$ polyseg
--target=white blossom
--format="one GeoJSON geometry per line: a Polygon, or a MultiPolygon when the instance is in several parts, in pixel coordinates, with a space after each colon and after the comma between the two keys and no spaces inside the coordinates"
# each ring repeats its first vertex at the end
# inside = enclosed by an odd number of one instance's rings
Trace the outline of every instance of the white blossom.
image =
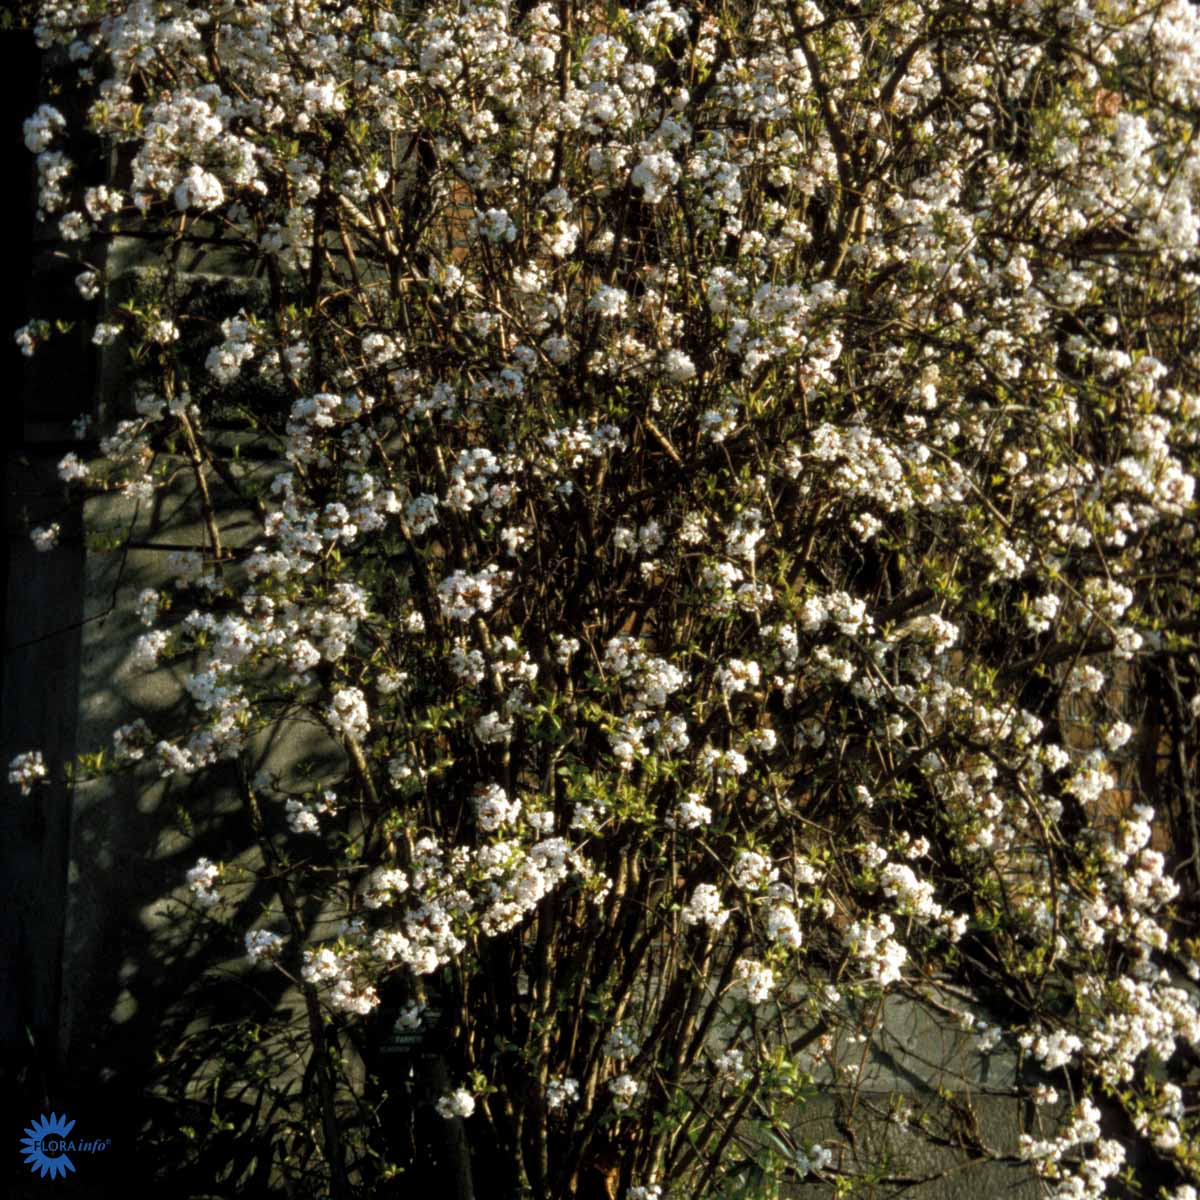
{"type": "Polygon", "coordinates": [[[42,752],[34,750],[20,753],[10,761],[8,778],[10,783],[19,788],[23,795],[29,795],[36,785],[46,781],[48,774],[42,752]]]}

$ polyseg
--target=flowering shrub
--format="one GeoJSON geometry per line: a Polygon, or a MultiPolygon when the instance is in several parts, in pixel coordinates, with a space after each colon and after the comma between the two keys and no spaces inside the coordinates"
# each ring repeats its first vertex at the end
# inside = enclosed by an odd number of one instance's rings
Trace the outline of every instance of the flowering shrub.
{"type": "MultiPolygon", "coordinates": [[[[75,196],[60,113],[45,105],[26,124],[44,215],[79,252],[83,296],[104,285],[103,239],[129,226],[161,231],[167,263],[149,294],[96,323],[95,343],[128,346],[137,375],[136,410],[106,432],[95,459],[64,458],[64,482],[148,498],[183,463],[204,503],[208,545],[171,563],[175,587],[141,599],[140,664],[187,663],[191,726],[117,731],[117,762],[151,757],[165,776],[236,766],[250,822],[290,922],[245,938],[255,969],[290,971],[308,1002],[314,1063],[329,1057],[322,1031],[367,1018],[391,995],[414,1023],[435,1003],[450,1034],[435,1111],[464,1125],[475,1168],[498,1196],[575,1197],[597,1171],[627,1196],[729,1195],[749,1162],[766,1188],[858,1176],[847,1146],[802,1143],[790,1123],[798,1102],[888,993],[959,1015],[983,1054],[1003,1048],[1023,1061],[1017,1092],[1040,1105],[1036,1129],[1008,1150],[957,1129],[954,1141],[979,1162],[1020,1156],[1058,1197],[1189,1196],[1200,1182],[1195,1071],[1200,1044],[1195,732],[1200,700],[1195,591],[1200,191],[1200,15],[1182,0],[1012,4],[671,3],[604,5],[291,0],[47,0],[36,33],[74,63],[93,133],[121,147],[128,172],[75,196]],[[266,281],[261,303],[209,324],[180,303],[175,249],[217,239],[266,281]],[[344,770],[318,793],[256,768],[257,749],[289,723],[321,724],[344,770]],[[281,460],[269,489],[250,494],[213,422],[232,407],[281,460]],[[261,524],[244,550],[225,546],[207,482],[216,475],[256,504],[261,524]],[[341,910],[341,934],[313,946],[303,900],[341,910]],[[317,837],[338,851],[338,870],[287,851],[317,837]]],[[[204,859],[188,876],[203,905],[219,904],[223,868],[204,859]]],[[[326,1120],[327,1194],[351,1187],[326,1120]]],[[[53,335],[41,314],[16,339],[31,354],[53,335]]],[[[9,777],[27,791],[45,770],[27,754],[9,777]]]]}

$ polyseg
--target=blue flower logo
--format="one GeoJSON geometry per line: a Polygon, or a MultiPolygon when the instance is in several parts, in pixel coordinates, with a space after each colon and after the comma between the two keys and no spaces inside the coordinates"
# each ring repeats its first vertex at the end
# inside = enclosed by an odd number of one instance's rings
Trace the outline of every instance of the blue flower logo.
{"type": "Polygon", "coordinates": [[[66,1143],[67,1136],[74,1127],[76,1121],[67,1119],[65,1114],[60,1116],[52,1112],[48,1118],[44,1115],[27,1128],[21,1144],[25,1162],[43,1178],[48,1176],[52,1179],[76,1171],[72,1161],[62,1150],[66,1143]]]}

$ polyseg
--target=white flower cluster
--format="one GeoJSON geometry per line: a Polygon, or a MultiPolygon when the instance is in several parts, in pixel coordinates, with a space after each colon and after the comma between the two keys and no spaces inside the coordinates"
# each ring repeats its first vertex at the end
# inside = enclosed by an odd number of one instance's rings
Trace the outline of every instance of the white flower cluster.
{"type": "Polygon", "coordinates": [[[603,1054],[619,1060],[628,1060],[636,1058],[641,1051],[641,1044],[626,1025],[618,1024],[609,1030],[602,1045],[603,1054]]]}
{"type": "Polygon", "coordinates": [[[521,803],[519,799],[510,800],[505,790],[498,785],[492,784],[478,790],[473,798],[478,826],[482,831],[493,832],[505,825],[514,823],[518,818],[521,811],[521,803]]]}
{"type": "Polygon", "coordinates": [[[220,327],[224,341],[210,350],[206,358],[205,367],[219,384],[228,385],[238,378],[242,367],[253,359],[257,351],[252,323],[243,312],[234,317],[224,320],[220,327]]]}
{"type": "Polygon", "coordinates": [[[216,889],[221,876],[221,867],[205,857],[201,857],[188,871],[186,877],[192,893],[201,904],[207,907],[217,904],[220,899],[216,889]]]}
{"type": "Polygon", "coordinates": [[[795,1154],[795,1162],[797,1172],[801,1178],[809,1174],[822,1172],[829,1166],[833,1159],[833,1154],[829,1149],[819,1144],[814,1144],[805,1148],[798,1148],[795,1154]]]}
{"type": "Polygon", "coordinates": [[[511,487],[492,482],[501,472],[502,464],[490,450],[480,448],[461,451],[449,473],[449,482],[443,503],[451,510],[464,513],[481,505],[495,512],[506,506],[512,499],[513,491],[511,487]]]}
{"type": "Polygon", "coordinates": [[[627,1074],[622,1074],[609,1081],[608,1085],[612,1098],[613,1109],[619,1114],[624,1114],[632,1108],[641,1089],[641,1085],[636,1079],[627,1074]]]}
{"type": "Polygon", "coordinates": [[[715,681],[720,691],[727,696],[758,686],[761,676],[760,668],[757,662],[730,659],[718,668],[715,675],[715,681]]]}
{"type": "Polygon", "coordinates": [[[903,863],[888,863],[880,869],[880,882],[886,894],[896,901],[898,911],[926,922],[942,919],[944,913],[943,907],[934,900],[934,887],[930,882],[918,878],[912,867],[903,863]]]}
{"type": "Polygon", "coordinates": [[[672,815],[667,818],[667,827],[688,830],[700,829],[712,822],[712,809],[704,804],[700,793],[690,793],[679,804],[672,815]]]}
{"type": "Polygon", "coordinates": [[[735,963],[734,978],[749,1003],[755,1005],[764,1003],[770,999],[776,985],[774,973],[770,967],[757,960],[742,958],[735,963]]]}
{"type": "Polygon", "coordinates": [[[471,218],[470,228],[473,235],[481,236],[494,243],[508,243],[514,241],[517,235],[517,229],[508,212],[503,209],[490,209],[471,218]]]}
{"type": "Polygon", "coordinates": [[[746,1064],[744,1051],[737,1048],[728,1048],[717,1057],[713,1065],[715,1073],[718,1079],[734,1086],[740,1086],[750,1081],[753,1077],[753,1072],[746,1064]]]}
{"type": "Polygon", "coordinates": [[[549,465],[561,463],[569,468],[577,468],[588,460],[598,459],[624,447],[626,442],[618,427],[610,423],[602,423],[592,427],[580,422],[573,426],[560,428],[543,435],[542,443],[549,457],[549,465]]]}
{"type": "Polygon", "coordinates": [[[365,736],[370,729],[369,711],[365,697],[359,688],[343,688],[335,693],[325,715],[329,724],[337,733],[358,738],[365,736]]]}
{"type": "Polygon", "coordinates": [[[174,190],[173,197],[177,208],[182,211],[193,209],[205,211],[219,207],[225,201],[225,191],[219,179],[211,173],[194,164],[186,172],[174,190]]]}
{"type": "Polygon", "coordinates": [[[364,886],[362,893],[364,905],[369,909],[375,910],[394,902],[409,890],[409,881],[405,872],[397,868],[380,868],[370,874],[364,886]]]}
{"type": "Polygon", "coordinates": [[[38,344],[49,336],[52,328],[48,322],[41,320],[34,320],[19,328],[14,333],[14,340],[21,354],[25,357],[31,357],[35,354],[38,344]]]}
{"type": "Polygon", "coordinates": [[[304,801],[289,797],[285,802],[285,815],[289,830],[296,834],[316,835],[321,832],[320,816],[337,812],[337,799],[335,793],[327,791],[313,800],[304,801]]]}
{"type": "Polygon", "coordinates": [[[564,882],[574,870],[585,877],[588,873],[582,860],[562,837],[544,837],[524,850],[511,842],[501,842],[479,847],[474,858],[485,880],[484,902],[480,920],[484,930],[490,934],[502,932],[515,926],[537,907],[543,898],[564,882]]]}
{"type": "Polygon", "coordinates": [[[722,928],[730,916],[730,912],[721,906],[719,889],[710,884],[700,884],[695,887],[690,898],[681,913],[682,920],[686,925],[703,924],[716,931],[722,928]]]}
{"type": "Polygon", "coordinates": [[[1066,1200],[1077,1197],[1081,1200],[1097,1200],[1105,1194],[1105,1181],[1119,1173],[1125,1162],[1125,1150],[1118,1141],[1101,1138],[1100,1111],[1090,1099],[1084,1097],[1074,1109],[1068,1122],[1053,1138],[1040,1140],[1023,1133],[1020,1138],[1021,1151],[1026,1158],[1031,1160],[1047,1179],[1060,1179],[1055,1194],[1066,1200]],[[1078,1160],[1078,1166],[1064,1179],[1064,1161],[1068,1155],[1088,1146],[1093,1148],[1092,1155],[1078,1160]]]}
{"type": "Polygon", "coordinates": [[[748,891],[756,891],[764,888],[778,877],[779,872],[766,857],[756,851],[744,850],[737,853],[734,859],[731,870],[732,878],[738,887],[748,891]]]}
{"type": "Polygon", "coordinates": [[[894,938],[895,924],[890,915],[882,913],[864,920],[854,922],[847,928],[845,939],[851,951],[862,965],[871,979],[881,987],[885,987],[901,978],[901,971],[908,957],[908,951],[894,938]]]}
{"type": "Polygon", "coordinates": [[[56,522],[48,526],[33,528],[30,532],[30,539],[35,549],[39,552],[47,552],[53,549],[58,545],[62,530],[60,525],[56,522]]]}
{"type": "Polygon", "coordinates": [[[134,721],[119,727],[113,732],[112,739],[114,753],[118,761],[135,762],[143,759],[147,750],[153,746],[155,741],[154,735],[143,718],[139,718],[134,721]]]}
{"type": "Polygon", "coordinates": [[[464,1088],[458,1088],[441,1096],[435,1103],[435,1108],[439,1115],[446,1119],[469,1118],[474,1112],[476,1104],[473,1095],[464,1088]]]}
{"type": "Polygon", "coordinates": [[[680,175],[680,165],[671,154],[663,152],[652,152],[641,159],[631,172],[630,183],[642,190],[645,203],[652,205],[659,204],[664,198],[668,189],[678,182],[680,175]]]}
{"type": "Polygon", "coordinates": [[[577,1080],[567,1077],[554,1077],[547,1080],[545,1101],[547,1108],[551,1111],[557,1111],[578,1100],[580,1093],[579,1084],[577,1080]]]}
{"type": "Polygon", "coordinates": [[[662,1190],[660,1186],[656,1184],[648,1185],[631,1185],[627,1194],[629,1200],[661,1200],[662,1190]]]}
{"type": "Polygon", "coordinates": [[[638,708],[660,708],[666,705],[669,696],[684,687],[690,681],[687,673],[664,660],[648,654],[638,640],[627,635],[617,635],[606,644],[604,659],[605,667],[631,686],[635,693],[635,703],[638,708]]]}
{"type": "Polygon", "coordinates": [[[803,943],[803,937],[795,911],[788,905],[777,902],[768,909],[766,932],[769,939],[774,943],[793,950],[799,949],[803,943]]]}
{"type": "Polygon", "coordinates": [[[18,754],[10,761],[8,777],[9,783],[19,788],[23,795],[29,795],[35,786],[45,781],[48,774],[42,752],[35,750],[18,754]]]}
{"type": "Polygon", "coordinates": [[[66,121],[62,114],[51,105],[41,104],[34,115],[25,120],[23,128],[25,145],[31,153],[38,154],[46,150],[56,136],[66,129],[66,121]]]}
{"type": "Polygon", "coordinates": [[[327,947],[316,949],[305,949],[301,977],[310,985],[330,985],[326,993],[327,1002],[336,1010],[361,1016],[369,1015],[379,1005],[379,997],[373,985],[364,975],[363,965],[358,956],[350,952],[339,952],[327,947]]]}
{"type": "Polygon", "coordinates": [[[589,302],[589,307],[603,318],[614,319],[623,316],[628,304],[628,294],[622,289],[602,284],[596,291],[589,302]]]}
{"type": "Polygon", "coordinates": [[[1076,1036],[1060,1029],[1038,1037],[1032,1044],[1032,1051],[1047,1071],[1068,1065],[1082,1047],[1082,1041],[1076,1036]]]}
{"type": "Polygon", "coordinates": [[[246,955],[253,963],[263,958],[272,959],[279,953],[284,941],[281,935],[267,930],[255,929],[249,931],[245,934],[244,941],[246,955]]]}
{"type": "Polygon", "coordinates": [[[66,483],[79,482],[88,477],[89,471],[86,465],[81,462],[79,458],[74,452],[70,452],[58,463],[58,476],[66,483]]]}
{"type": "Polygon", "coordinates": [[[494,564],[477,573],[471,574],[461,570],[455,571],[438,585],[438,598],[444,615],[459,621],[468,621],[477,614],[490,613],[496,600],[496,589],[504,584],[506,576],[494,564]]]}

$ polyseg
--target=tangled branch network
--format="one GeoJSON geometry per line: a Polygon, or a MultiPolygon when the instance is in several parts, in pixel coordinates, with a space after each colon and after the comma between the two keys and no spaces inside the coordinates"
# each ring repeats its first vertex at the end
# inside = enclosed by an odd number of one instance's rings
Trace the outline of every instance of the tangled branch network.
{"type": "MultiPolygon", "coordinates": [[[[373,0],[53,0],[42,5],[36,36],[59,53],[81,126],[46,104],[25,125],[44,218],[76,257],[98,348],[129,363],[130,409],[60,465],[72,492],[146,502],[184,476],[195,486],[206,542],[165,562],[166,583],[137,600],[146,626],[131,667],[182,669],[191,710],[186,725],[126,724],[76,768],[235,778],[277,902],[244,942],[255,969],[288,972],[314,1014],[312,1051],[395,1000],[413,1026],[440,1010],[449,1083],[436,1110],[464,1129],[473,1168],[527,1197],[582,1197],[596,1172],[632,1200],[887,1180],[848,1137],[805,1142],[793,1118],[818,1087],[853,1089],[884,1002],[919,1004],[960,1026],[973,1056],[1008,1055],[1033,1120],[1017,1145],[996,1147],[968,1123],[894,1110],[893,1120],[985,1164],[1024,1162],[1052,1197],[1194,1200],[1200,1185],[1197,720],[1200,716],[1195,475],[1200,424],[1200,13],[1184,0],[861,0],[652,0],[644,5],[373,0]],[[183,264],[209,246],[258,283],[238,312],[192,307],[183,264]],[[109,303],[109,242],[133,230],[161,237],[162,261],[126,304],[109,303]],[[291,727],[322,730],[341,767],[319,785],[259,759],[291,727]],[[72,172],[90,137],[118,150],[110,180],[85,187],[72,172]],[[338,911],[337,935],[314,931],[306,912],[338,911]],[[228,506],[254,521],[250,539],[226,532],[228,506]]],[[[232,907],[248,868],[201,860],[189,881],[207,920],[232,907]]],[[[28,794],[62,773],[33,748],[12,762],[10,781],[28,794]]],[[[62,336],[47,312],[16,333],[30,355],[62,336]]],[[[336,1196],[349,1169],[326,1122],[323,1167],[336,1196]]],[[[33,531],[38,548],[54,553],[56,526],[33,531]]]]}

